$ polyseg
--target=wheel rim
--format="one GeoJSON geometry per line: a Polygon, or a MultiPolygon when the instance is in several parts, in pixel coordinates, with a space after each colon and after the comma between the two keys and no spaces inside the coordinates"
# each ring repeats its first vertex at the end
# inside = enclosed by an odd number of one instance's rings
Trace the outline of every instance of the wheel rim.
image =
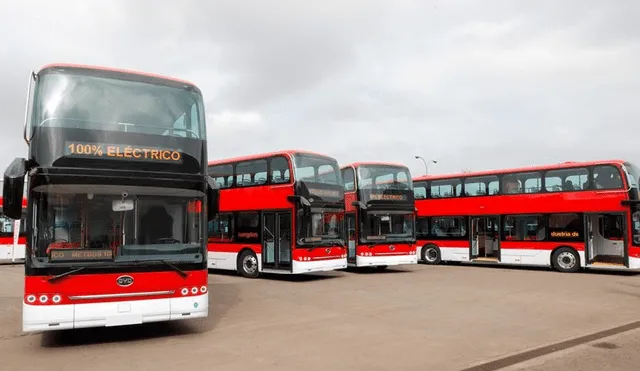
{"type": "Polygon", "coordinates": [[[559,266],[564,269],[572,269],[576,264],[576,260],[575,255],[569,252],[562,252],[558,257],[557,261],[559,266]]]}
{"type": "Polygon", "coordinates": [[[242,263],[244,271],[249,274],[254,274],[257,270],[257,260],[255,256],[251,255],[244,257],[243,262],[244,263],[242,263]]]}
{"type": "Polygon", "coordinates": [[[432,262],[436,261],[438,255],[436,249],[432,247],[431,247],[427,249],[425,253],[425,258],[428,262],[432,262]]]}

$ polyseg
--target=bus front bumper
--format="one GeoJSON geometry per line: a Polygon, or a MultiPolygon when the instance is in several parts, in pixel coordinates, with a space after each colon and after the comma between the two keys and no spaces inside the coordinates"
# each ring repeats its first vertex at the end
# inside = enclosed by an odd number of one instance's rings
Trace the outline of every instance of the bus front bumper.
{"type": "Polygon", "coordinates": [[[373,266],[389,266],[398,265],[417,264],[417,256],[414,252],[413,254],[399,255],[394,255],[362,256],[356,256],[356,266],[360,267],[373,266]]]}
{"type": "Polygon", "coordinates": [[[124,301],[79,304],[45,305],[30,305],[23,302],[23,332],[48,331],[95,327],[107,327],[131,325],[153,322],[168,321],[208,317],[208,293],[200,295],[185,297],[124,301]]]}
{"type": "Polygon", "coordinates": [[[292,274],[306,273],[328,271],[343,269],[347,268],[347,261],[346,257],[344,258],[328,259],[324,260],[308,261],[299,261],[293,260],[292,265],[292,274]]]}

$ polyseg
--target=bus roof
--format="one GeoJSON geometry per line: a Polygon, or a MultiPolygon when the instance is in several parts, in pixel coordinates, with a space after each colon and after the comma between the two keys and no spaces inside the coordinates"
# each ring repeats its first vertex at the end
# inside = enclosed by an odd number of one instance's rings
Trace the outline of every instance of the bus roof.
{"type": "Polygon", "coordinates": [[[87,65],[67,63],[52,63],[45,65],[39,69],[38,74],[49,69],[56,69],[63,68],[83,70],[89,70],[125,74],[136,75],[159,80],[171,81],[196,87],[196,85],[189,81],[168,76],[133,70],[91,65],[87,65]]]}
{"type": "Polygon", "coordinates": [[[348,167],[352,167],[356,168],[360,166],[373,166],[377,165],[384,166],[391,166],[398,167],[407,168],[407,166],[403,164],[399,163],[388,162],[372,161],[363,161],[359,162],[355,162],[351,163],[341,166],[341,170],[348,167]]]}
{"type": "Polygon", "coordinates": [[[283,150],[271,152],[260,153],[242,156],[240,156],[209,161],[208,166],[218,165],[237,162],[246,161],[264,158],[271,157],[278,155],[282,155],[289,156],[296,154],[303,154],[333,159],[331,156],[310,151],[292,149],[288,150],[283,150]]]}
{"type": "Polygon", "coordinates": [[[464,172],[448,174],[429,175],[425,175],[413,178],[413,181],[418,181],[442,179],[462,178],[478,176],[496,175],[514,173],[523,172],[542,171],[547,170],[594,166],[610,164],[621,165],[628,161],[618,159],[614,159],[610,160],[586,161],[579,162],[571,161],[555,164],[503,169],[490,170],[474,172],[464,172]]]}

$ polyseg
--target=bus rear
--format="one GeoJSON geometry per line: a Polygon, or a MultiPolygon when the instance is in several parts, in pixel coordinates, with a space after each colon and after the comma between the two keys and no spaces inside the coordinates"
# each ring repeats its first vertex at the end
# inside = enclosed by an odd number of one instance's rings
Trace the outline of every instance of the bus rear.
{"type": "Polygon", "coordinates": [[[220,189],[220,215],[209,223],[209,268],[234,270],[243,276],[250,278],[258,277],[261,272],[284,274],[301,274],[346,268],[346,252],[344,238],[344,196],[338,164],[334,158],[305,151],[292,150],[253,155],[211,162],[209,166],[209,174],[220,189]]]}
{"type": "Polygon", "coordinates": [[[42,331],[88,327],[125,325],[203,317],[208,316],[208,277],[206,267],[206,213],[216,214],[217,192],[206,179],[206,129],[202,96],[198,88],[187,82],[135,72],[73,65],[50,65],[31,75],[24,136],[29,148],[29,159],[16,158],[5,171],[3,191],[3,213],[13,219],[20,219],[25,177],[27,181],[26,250],[23,307],[23,331],[42,331]]]}
{"type": "Polygon", "coordinates": [[[342,167],[342,174],[345,190],[346,223],[348,236],[348,265],[355,267],[363,267],[367,266],[384,268],[391,265],[417,264],[415,241],[415,210],[413,188],[410,171],[406,166],[398,164],[370,163],[356,163],[342,167]]]}

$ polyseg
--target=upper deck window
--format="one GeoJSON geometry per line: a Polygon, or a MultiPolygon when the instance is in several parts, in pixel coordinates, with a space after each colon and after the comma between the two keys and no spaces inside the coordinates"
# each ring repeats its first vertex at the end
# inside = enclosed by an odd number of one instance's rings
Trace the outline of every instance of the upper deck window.
{"type": "Polygon", "coordinates": [[[270,159],[271,174],[271,178],[270,180],[272,184],[282,184],[289,183],[290,179],[289,164],[288,159],[282,156],[278,156],[270,159]]]}
{"type": "Polygon", "coordinates": [[[423,199],[427,198],[427,182],[417,182],[415,183],[414,184],[414,198],[417,199],[423,199]]]}
{"type": "Polygon", "coordinates": [[[633,187],[637,188],[639,183],[640,183],[640,170],[636,166],[631,163],[627,162],[623,166],[627,174],[628,180],[629,183],[631,187],[633,187]]]}
{"type": "Polygon", "coordinates": [[[241,187],[246,186],[263,185],[267,183],[267,163],[266,159],[258,159],[249,161],[241,162],[236,165],[236,186],[241,187]]]}
{"type": "Polygon", "coordinates": [[[539,193],[542,186],[542,178],[540,172],[527,172],[523,173],[508,174],[504,175],[502,182],[502,194],[539,193]]]}
{"type": "Polygon", "coordinates": [[[229,188],[233,186],[233,176],[234,172],[233,165],[229,164],[221,164],[223,165],[210,166],[208,169],[208,175],[217,183],[218,187],[223,188],[229,188]]]}
{"type": "Polygon", "coordinates": [[[195,89],[187,85],[179,86],[174,83],[163,85],[131,80],[124,75],[120,78],[97,73],[63,71],[49,71],[40,75],[37,83],[30,123],[35,127],[51,127],[114,131],[202,139],[206,138],[204,123],[204,111],[201,94],[195,89]]]}
{"type": "Polygon", "coordinates": [[[494,195],[498,193],[498,189],[499,181],[498,176],[492,175],[490,176],[471,177],[464,180],[464,184],[465,192],[464,190],[465,196],[479,196],[494,195]]]}
{"type": "Polygon", "coordinates": [[[352,167],[348,167],[344,169],[342,169],[342,176],[344,184],[344,187],[345,191],[354,191],[355,189],[355,175],[354,171],[352,167]]]}
{"type": "Polygon", "coordinates": [[[435,180],[430,182],[430,192],[429,194],[431,198],[446,198],[457,197],[461,195],[462,189],[462,182],[458,179],[446,179],[442,180],[435,180]]]}
{"type": "Polygon", "coordinates": [[[585,190],[589,188],[588,179],[589,172],[587,168],[574,168],[570,169],[552,170],[547,172],[545,176],[545,188],[547,192],[571,191],[580,190],[585,190]]]}
{"type": "Polygon", "coordinates": [[[623,183],[620,172],[618,168],[612,165],[602,165],[594,167],[593,173],[593,183],[595,189],[619,189],[623,187],[623,183]]]}

